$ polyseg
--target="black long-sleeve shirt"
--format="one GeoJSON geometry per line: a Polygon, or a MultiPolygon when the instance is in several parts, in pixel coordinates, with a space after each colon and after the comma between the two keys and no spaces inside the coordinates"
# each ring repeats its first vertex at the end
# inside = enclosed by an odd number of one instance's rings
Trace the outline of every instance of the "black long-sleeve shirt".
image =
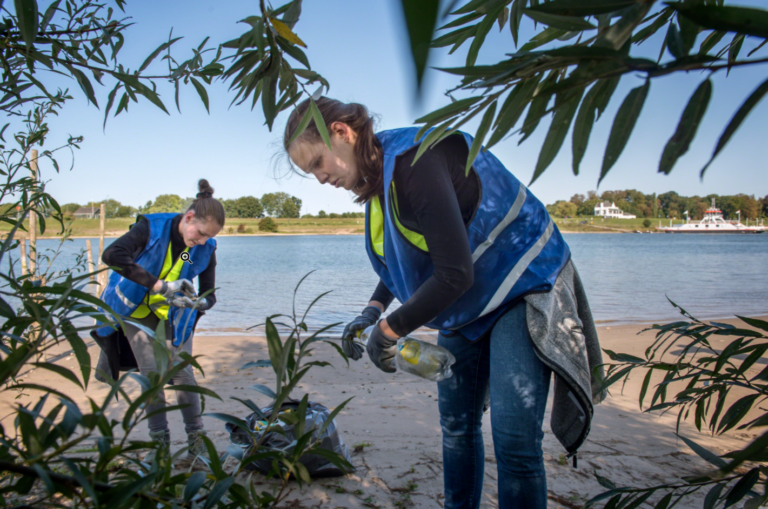
{"type": "MultiPolygon", "coordinates": [[[[427,151],[413,164],[417,148],[413,148],[397,157],[393,177],[398,200],[399,220],[405,227],[424,236],[435,271],[404,304],[387,317],[388,325],[401,337],[429,322],[454,302],[474,284],[474,270],[466,227],[474,217],[480,202],[482,193],[479,178],[473,169],[466,176],[465,167],[468,155],[468,146],[461,134],[453,134],[427,151]]],[[[388,306],[394,297],[384,284],[380,282],[371,298],[388,306]]]]}
{"type": "MultiPolygon", "coordinates": [[[[145,217],[141,217],[127,233],[117,239],[103,252],[102,261],[107,265],[121,269],[122,276],[136,283],[151,289],[159,279],[151,274],[134,261],[145,248],[150,238],[150,229],[149,222],[145,217]]],[[[171,229],[171,252],[173,263],[177,261],[181,253],[187,247],[179,231],[179,225],[182,217],[181,213],[172,220],[171,229]]],[[[214,251],[206,268],[198,277],[198,293],[203,293],[215,287],[215,275],[216,259],[214,251]]],[[[216,302],[215,291],[205,297],[212,307],[216,302]]]]}

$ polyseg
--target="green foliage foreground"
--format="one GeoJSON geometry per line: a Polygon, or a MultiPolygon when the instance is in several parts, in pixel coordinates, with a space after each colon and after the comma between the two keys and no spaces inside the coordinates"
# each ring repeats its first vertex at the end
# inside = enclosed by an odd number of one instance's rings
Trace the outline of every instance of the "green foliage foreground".
{"type": "Polygon", "coordinates": [[[768,431],[762,434],[746,447],[720,456],[679,433],[680,421],[691,419],[698,430],[720,435],[729,431],[768,427],[768,410],[760,406],[768,397],[768,365],[754,375],[748,375],[747,371],[761,361],[768,350],[768,322],[752,318],[738,317],[748,328],[713,322],[707,323],[698,320],[673,303],[687,320],[651,327],[656,331],[656,340],[645,350],[645,358],[604,350],[614,363],[608,365],[603,385],[606,389],[627,379],[632,373],[645,371],[639,398],[640,408],[652,391],[647,412],[677,411],[677,436],[697,454],[711,465],[710,471],[700,475],[682,477],[678,482],[644,488],[617,486],[607,478],[597,476],[598,482],[609,490],[588,501],[587,508],[606,498],[605,509],[635,508],[652,502],[648,499],[655,496],[652,505],[659,509],[671,508],[684,498],[698,492],[706,493],[703,509],[726,508],[740,502],[747,509],[754,509],[768,502],[768,431]],[[728,338],[727,344],[721,349],[712,344],[710,340],[728,338]],[[661,360],[664,355],[677,350],[674,360],[661,360]],[[755,417],[748,422],[743,422],[751,410],[758,410],[755,417]],[[653,375],[663,378],[651,389],[653,375]],[[677,392],[672,396],[667,393],[673,390],[677,392]]]}
{"type": "MultiPolygon", "coordinates": [[[[186,391],[221,400],[216,393],[202,386],[166,385],[177,372],[191,365],[203,372],[195,357],[181,352],[181,362],[172,363],[172,352],[167,348],[163,322],[154,333],[158,371],[147,377],[132,371],[111,383],[112,389],[102,403],[87,397],[87,409],[80,408],[70,396],[52,387],[16,380],[25,365],[48,370],[86,390],[93,371],[87,349],[80,335],[93,326],[76,327],[75,318],[90,317],[107,320],[96,308],[104,304],[82,290],[91,275],[86,273],[76,277],[71,274],[59,275],[54,285],[34,284],[28,276],[20,285],[6,277],[23,304],[17,315],[12,309],[2,309],[8,319],[0,328],[1,342],[0,381],[2,392],[28,390],[40,391],[44,394],[34,406],[17,405],[11,430],[0,427],[0,471],[7,473],[0,482],[3,508],[14,498],[28,495],[38,481],[44,489],[35,491],[36,499],[25,506],[51,505],[89,508],[176,507],[273,507],[284,500],[289,480],[294,477],[300,486],[312,481],[300,458],[309,454],[321,456],[347,472],[353,468],[341,455],[320,447],[320,436],[349,400],[337,406],[320,429],[305,423],[308,395],[303,396],[295,413],[278,415],[282,421],[292,424],[298,438],[290,451],[261,447],[269,433],[283,433],[277,422],[278,412],[261,417],[269,423],[262,432],[253,432],[241,417],[220,413],[203,414],[245,429],[252,441],[252,446],[235,454],[235,466],[227,471],[223,466],[228,453],[219,453],[209,439],[203,436],[209,457],[198,456],[196,470],[174,468],[187,448],[171,453],[158,443],[134,440],[130,435],[151,416],[146,411],[161,390],[186,391]],[[46,362],[30,362],[61,341],[68,341],[80,365],[80,377],[62,365],[46,362]],[[272,468],[267,477],[279,480],[267,490],[255,488],[255,472],[235,480],[251,462],[271,460],[272,468]],[[108,408],[120,396],[128,408],[119,419],[109,418],[108,408]],[[141,394],[133,399],[124,386],[129,377],[141,385],[141,394]],[[150,464],[139,458],[150,449],[158,449],[150,464]]],[[[271,399],[271,407],[278,409],[289,400],[293,389],[312,367],[329,365],[319,361],[305,362],[319,342],[331,343],[346,361],[346,357],[338,345],[318,335],[339,324],[330,325],[305,338],[305,317],[320,295],[302,315],[276,315],[267,319],[265,326],[270,359],[248,363],[242,368],[271,366],[277,375],[275,388],[258,385],[252,388],[271,399]],[[288,335],[283,341],[274,321],[277,317],[290,322],[288,335]]],[[[249,399],[234,398],[250,412],[262,413],[259,406],[249,399]]],[[[177,404],[157,411],[172,412],[183,408],[177,404]]]]}

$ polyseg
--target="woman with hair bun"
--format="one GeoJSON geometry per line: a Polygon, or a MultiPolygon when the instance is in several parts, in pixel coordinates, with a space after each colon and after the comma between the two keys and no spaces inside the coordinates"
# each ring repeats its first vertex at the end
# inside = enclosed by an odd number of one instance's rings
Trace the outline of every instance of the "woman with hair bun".
{"type": "MultiPolygon", "coordinates": [[[[156,330],[160,320],[165,320],[165,336],[177,362],[180,351],[191,354],[194,329],[200,317],[217,303],[214,291],[198,299],[192,280],[197,277],[199,295],[215,288],[216,244],[214,238],[225,224],[225,212],[221,203],[213,197],[213,190],[206,179],[198,181],[199,190],[194,201],[184,213],[162,213],[139,215],[128,232],[113,242],[103,253],[102,261],[114,269],[100,298],[124,319],[125,328],[116,330],[110,325],[103,326],[91,333],[102,348],[97,373],[117,378],[120,362],[118,342],[121,334],[126,338],[141,374],[146,376],[157,370],[152,338],[145,330],[156,330]]],[[[188,438],[189,457],[205,454],[204,435],[199,396],[194,392],[176,391],[178,404],[187,406],[181,410],[188,438]]],[[[147,420],[151,439],[167,447],[171,444],[166,413],[158,412],[147,420]]],[[[192,366],[188,366],[173,377],[172,382],[177,385],[196,385],[192,366]]],[[[162,390],[154,403],[146,409],[147,415],[165,407],[165,396],[162,390]]]]}
{"type": "MultiPolygon", "coordinates": [[[[569,454],[573,455],[589,433],[594,404],[601,399],[598,378],[590,376],[602,362],[598,339],[581,281],[570,259],[570,250],[542,203],[489,152],[481,150],[469,172],[464,172],[473,138],[458,131],[427,150],[416,161],[418,127],[376,132],[365,106],[322,97],[316,103],[330,135],[330,149],[323,141],[313,120],[299,136],[295,136],[311,102],[300,103],[291,114],[284,133],[284,147],[294,165],[323,183],[354,192],[357,202],[366,204],[366,252],[380,281],[363,312],[345,327],[342,344],[345,354],[355,360],[361,358],[363,347],[354,341],[356,332],[375,324],[367,344],[368,355],[378,368],[391,374],[398,339],[423,326],[439,330],[438,343],[454,354],[453,376],[438,383],[438,401],[443,439],[445,509],[478,508],[481,499],[485,456],[481,426],[484,404],[489,393],[493,439],[498,469],[499,508],[546,508],[547,488],[542,449],[542,428],[552,372],[555,376],[551,428],[569,454]],[[403,305],[381,321],[381,314],[396,297],[403,305]]],[[[393,423],[392,433],[400,433],[399,423],[393,423]]]]}

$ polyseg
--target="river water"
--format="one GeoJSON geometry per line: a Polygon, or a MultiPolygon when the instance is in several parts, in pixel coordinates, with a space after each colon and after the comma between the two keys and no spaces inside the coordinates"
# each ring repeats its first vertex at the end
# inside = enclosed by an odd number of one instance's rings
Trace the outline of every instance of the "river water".
{"type": "MultiPolygon", "coordinates": [[[[750,316],[768,314],[768,272],[766,266],[768,251],[768,235],[572,234],[564,234],[587,291],[595,319],[601,324],[642,323],[672,321],[680,316],[667,300],[671,299],[697,317],[711,319],[742,315],[750,316]]],[[[315,303],[305,322],[312,328],[350,320],[365,306],[378,281],[365,255],[364,236],[236,236],[217,238],[217,304],[200,322],[198,331],[204,333],[224,332],[236,334],[274,314],[292,314],[294,288],[303,275],[314,271],[302,284],[296,299],[296,311],[300,318],[311,301],[323,292],[332,292],[315,303]]],[[[52,267],[60,269],[74,264],[85,248],[85,239],[76,239],[66,243],[52,267]]],[[[42,252],[58,245],[55,240],[39,240],[37,249],[42,252]]]]}

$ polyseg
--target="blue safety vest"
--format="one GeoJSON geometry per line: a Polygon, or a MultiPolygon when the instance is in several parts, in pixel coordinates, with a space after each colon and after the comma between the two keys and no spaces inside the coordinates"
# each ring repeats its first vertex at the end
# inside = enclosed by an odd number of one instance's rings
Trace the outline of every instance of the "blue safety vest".
{"type": "MultiPolygon", "coordinates": [[[[150,237],[146,247],[134,261],[153,276],[159,276],[167,253],[171,237],[171,222],[178,214],[171,213],[145,214],[144,217],[149,221],[150,237]]],[[[110,273],[108,285],[99,298],[124,319],[130,316],[145,299],[149,291],[146,287],[122,277],[118,270],[110,273]]],[[[194,309],[171,307],[168,318],[172,325],[173,345],[177,346],[191,338],[198,310],[194,309]]],[[[205,270],[216,247],[216,241],[209,238],[205,244],[195,246],[189,249],[190,263],[185,263],[178,278],[191,280],[205,270]]],[[[106,337],[115,331],[113,325],[104,325],[96,330],[99,336],[106,337]]]]}
{"type": "MultiPolygon", "coordinates": [[[[481,185],[481,200],[474,217],[466,229],[474,263],[474,285],[456,301],[426,325],[444,331],[458,331],[469,340],[475,340],[487,331],[512,302],[530,292],[550,290],[560,272],[570,257],[570,250],[542,203],[489,152],[481,151],[473,165],[481,185]]],[[[414,147],[417,128],[405,128],[381,132],[376,135],[383,146],[384,202],[377,197],[368,202],[366,210],[366,247],[372,266],[389,290],[402,304],[435,272],[426,242],[421,234],[408,229],[400,223],[393,174],[397,156],[414,147]]],[[[468,145],[472,144],[472,136],[462,133],[468,145]]]]}

